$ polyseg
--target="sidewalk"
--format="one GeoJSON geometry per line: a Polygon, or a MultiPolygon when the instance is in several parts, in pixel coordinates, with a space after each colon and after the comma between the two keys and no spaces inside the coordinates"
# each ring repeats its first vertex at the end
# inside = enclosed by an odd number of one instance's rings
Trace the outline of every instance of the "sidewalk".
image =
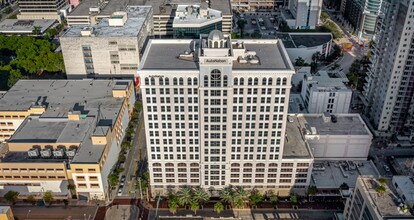
{"type": "MultiPolygon", "coordinates": [[[[97,206],[105,205],[105,202],[101,201],[98,202],[98,205],[96,201],[91,201],[78,200],[74,201],[69,201],[68,205],[66,205],[62,202],[54,202],[50,205],[47,204],[44,206],[49,207],[62,207],[67,206],[76,207],[93,206],[97,206]]],[[[36,204],[34,205],[28,202],[17,201],[13,206],[26,206],[33,207],[37,206],[36,204]]],[[[0,206],[11,206],[12,204],[8,202],[0,202],[0,206]]]]}

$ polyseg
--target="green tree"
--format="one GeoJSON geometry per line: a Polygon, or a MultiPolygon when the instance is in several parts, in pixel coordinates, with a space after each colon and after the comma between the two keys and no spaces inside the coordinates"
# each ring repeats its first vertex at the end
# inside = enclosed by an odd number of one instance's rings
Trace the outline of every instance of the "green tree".
{"type": "Polygon", "coordinates": [[[385,186],[387,182],[385,178],[380,178],[379,181],[382,186],[385,186]]]}
{"type": "Polygon", "coordinates": [[[176,196],[174,195],[170,195],[168,201],[169,211],[173,214],[175,214],[177,210],[179,205],[178,204],[178,200],[176,196]]]}
{"type": "Polygon", "coordinates": [[[9,77],[7,83],[8,87],[12,87],[18,80],[22,79],[26,79],[28,77],[23,76],[20,71],[21,70],[16,69],[12,69],[10,72],[9,77]]]}
{"type": "Polygon", "coordinates": [[[114,187],[114,186],[118,185],[119,181],[119,176],[113,173],[111,173],[110,175],[109,173],[108,179],[110,186],[114,187]]]}
{"type": "Polygon", "coordinates": [[[5,199],[10,202],[14,204],[15,204],[18,198],[19,192],[13,191],[8,191],[4,196],[5,199]]]}
{"type": "Polygon", "coordinates": [[[30,196],[27,196],[26,200],[32,204],[33,206],[36,202],[36,200],[34,196],[32,195],[28,195],[30,196]]]}
{"type": "Polygon", "coordinates": [[[237,208],[243,208],[248,198],[247,192],[241,187],[237,187],[233,195],[234,204],[236,207],[237,208]]]}
{"type": "Polygon", "coordinates": [[[222,202],[228,206],[232,206],[234,204],[234,200],[233,195],[234,193],[232,188],[231,187],[227,187],[225,188],[220,192],[220,196],[221,202],[222,202]]]}
{"type": "Polygon", "coordinates": [[[311,67],[311,71],[312,73],[316,73],[317,71],[318,64],[315,62],[311,62],[310,67],[311,67]]]}
{"type": "Polygon", "coordinates": [[[190,209],[195,212],[194,213],[196,216],[196,212],[200,209],[200,205],[199,204],[196,200],[192,200],[190,203],[190,209]]]}
{"type": "Polygon", "coordinates": [[[47,29],[49,30],[45,31],[45,34],[48,39],[52,39],[58,34],[58,30],[55,28],[50,28],[52,29],[47,29]]]}
{"type": "Polygon", "coordinates": [[[240,19],[237,21],[237,25],[240,31],[240,37],[243,38],[243,37],[244,32],[245,24],[248,22],[242,19],[240,19]]]}
{"type": "Polygon", "coordinates": [[[299,56],[295,61],[295,66],[305,66],[305,60],[301,57],[299,56]]]}
{"type": "Polygon", "coordinates": [[[196,188],[193,193],[193,200],[197,201],[201,206],[202,207],[205,202],[209,201],[210,197],[208,193],[202,188],[198,187],[200,188],[196,188]]]}
{"type": "Polygon", "coordinates": [[[269,199],[271,204],[274,206],[276,206],[279,200],[277,195],[271,195],[269,199]]]}
{"type": "Polygon", "coordinates": [[[238,38],[237,34],[233,32],[232,34],[231,32],[231,38],[234,39],[238,38]]]}
{"type": "Polygon", "coordinates": [[[376,187],[376,189],[375,189],[381,196],[385,194],[386,190],[386,188],[385,187],[381,185],[381,186],[376,187]]]}
{"type": "Polygon", "coordinates": [[[292,194],[290,197],[290,200],[293,205],[296,205],[298,203],[298,199],[296,194],[292,194]]]}
{"type": "Polygon", "coordinates": [[[40,27],[36,26],[35,26],[32,31],[33,35],[40,35],[41,34],[41,30],[40,27]]]}
{"type": "Polygon", "coordinates": [[[54,199],[51,191],[48,191],[44,193],[43,197],[44,201],[50,204],[52,202],[53,202],[54,199]]]}
{"type": "Polygon", "coordinates": [[[253,190],[251,193],[251,195],[249,197],[249,203],[253,208],[257,208],[257,205],[260,205],[263,201],[263,197],[257,190],[253,190]]]}
{"type": "Polygon", "coordinates": [[[216,202],[214,205],[214,211],[218,214],[224,210],[224,207],[222,203],[220,202],[216,202]]]}
{"type": "Polygon", "coordinates": [[[188,187],[187,187],[180,189],[180,190],[177,194],[178,200],[178,204],[182,206],[187,207],[188,204],[189,206],[192,200],[192,189],[188,187]]]}

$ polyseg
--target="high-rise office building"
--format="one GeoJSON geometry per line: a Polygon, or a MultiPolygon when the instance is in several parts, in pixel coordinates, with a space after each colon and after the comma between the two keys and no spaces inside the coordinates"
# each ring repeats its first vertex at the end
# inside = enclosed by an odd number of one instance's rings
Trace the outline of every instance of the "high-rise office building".
{"type": "Polygon", "coordinates": [[[347,0],[344,6],[344,11],[343,13],[345,18],[353,28],[357,34],[360,39],[368,40],[372,39],[375,29],[377,18],[381,8],[382,0],[347,0]]]}
{"type": "Polygon", "coordinates": [[[371,59],[372,63],[367,74],[367,81],[364,85],[364,93],[365,113],[371,123],[378,132],[386,135],[406,133],[408,135],[414,134],[414,104],[413,100],[414,96],[413,72],[414,48],[413,36],[414,32],[412,17],[414,16],[414,0],[389,0],[383,1],[382,10],[379,16],[374,41],[373,55],[371,59]]]}
{"type": "Polygon", "coordinates": [[[322,6],[322,0],[290,0],[289,5],[287,10],[282,10],[282,18],[286,21],[288,26],[295,29],[297,28],[302,29],[315,29],[318,25],[320,21],[320,17],[322,6]]]}
{"type": "Polygon", "coordinates": [[[184,186],[200,186],[213,192],[230,185],[243,187],[249,189],[256,188],[261,191],[272,190],[287,194],[292,190],[304,191],[309,184],[312,160],[312,155],[307,145],[302,138],[301,132],[296,123],[287,123],[287,117],[290,83],[294,70],[281,40],[233,40],[216,30],[196,40],[150,40],[140,64],[139,74],[141,82],[149,167],[151,178],[152,193],[165,193],[169,187],[178,188],[184,186]]]}

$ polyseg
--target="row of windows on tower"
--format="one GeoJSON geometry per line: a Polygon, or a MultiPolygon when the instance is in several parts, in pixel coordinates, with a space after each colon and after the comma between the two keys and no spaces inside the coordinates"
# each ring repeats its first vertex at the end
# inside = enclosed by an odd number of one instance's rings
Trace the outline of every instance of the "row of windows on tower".
{"type": "MultiPolygon", "coordinates": [[[[213,70],[210,76],[206,75],[204,77],[204,86],[207,87],[210,80],[210,87],[220,87],[223,80],[223,87],[226,87],[228,83],[228,75],[222,75],[219,70],[213,70]]],[[[170,79],[167,77],[158,77],[158,85],[170,85],[170,79]]],[[[186,85],[191,86],[198,86],[198,81],[197,77],[189,78],[188,76],[186,85]]],[[[150,77],[152,78],[145,77],[145,85],[156,85],[156,77],[150,77]]],[[[234,85],[245,85],[245,78],[241,77],[241,78],[236,77],[233,79],[234,85]]],[[[174,77],[172,81],[173,81],[172,85],[184,85],[184,78],[180,77],[181,78],[174,77]]],[[[253,78],[249,77],[247,80],[247,85],[259,85],[259,78],[253,78]]],[[[263,77],[261,85],[273,85],[273,78],[269,78],[263,77]]],[[[275,85],[287,85],[287,78],[285,77],[282,78],[278,77],[275,85]]]]}

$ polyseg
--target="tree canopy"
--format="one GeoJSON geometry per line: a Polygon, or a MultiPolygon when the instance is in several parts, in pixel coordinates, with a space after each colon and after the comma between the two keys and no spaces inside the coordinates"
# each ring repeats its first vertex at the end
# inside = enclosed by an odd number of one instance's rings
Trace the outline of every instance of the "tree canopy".
{"type": "Polygon", "coordinates": [[[35,78],[37,73],[39,75],[45,71],[50,72],[59,72],[64,71],[64,66],[62,54],[54,52],[57,46],[53,44],[47,39],[31,37],[32,36],[10,36],[0,35],[0,89],[5,89],[9,88],[20,79],[29,77],[31,78],[35,78]]]}

